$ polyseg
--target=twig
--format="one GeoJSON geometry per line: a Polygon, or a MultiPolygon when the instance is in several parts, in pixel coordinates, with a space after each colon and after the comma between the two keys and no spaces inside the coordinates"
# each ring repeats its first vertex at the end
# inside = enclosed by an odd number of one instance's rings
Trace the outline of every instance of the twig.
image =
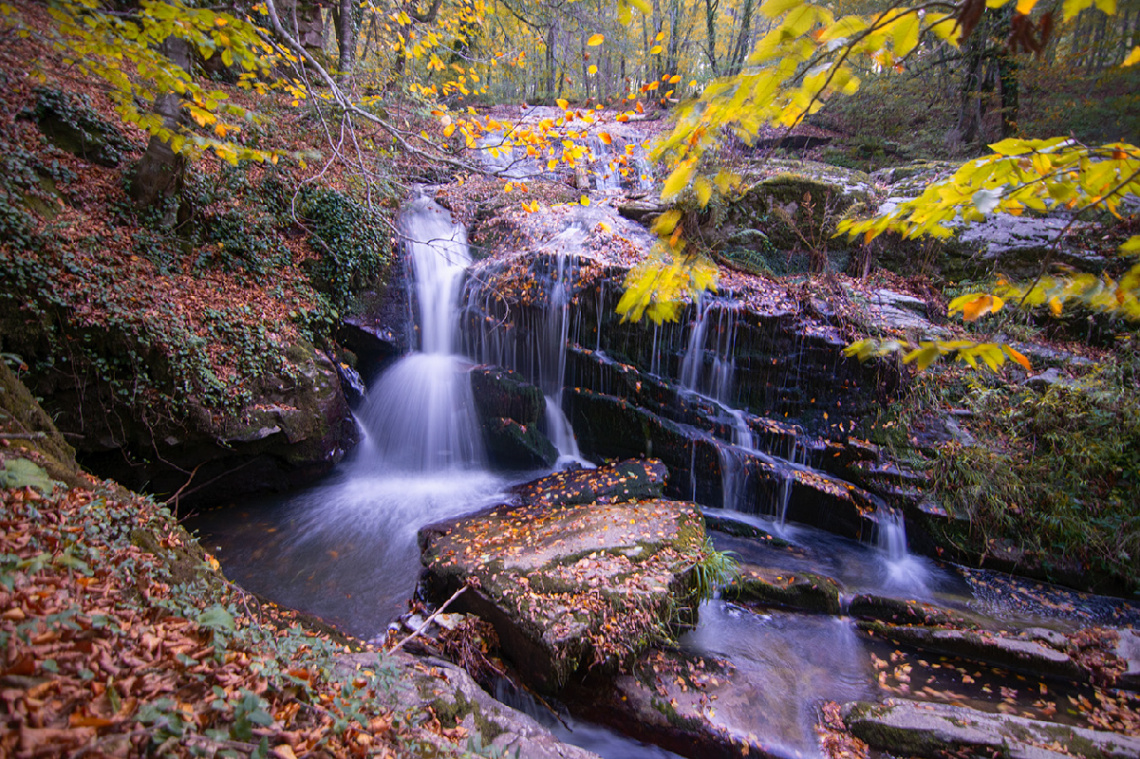
{"type": "Polygon", "coordinates": [[[42,439],[46,438],[47,434],[43,432],[33,432],[31,433],[0,433],[0,439],[21,439],[25,440],[42,439]]]}
{"type": "Polygon", "coordinates": [[[344,93],[334,79],[284,27],[280,21],[274,0],[266,0],[266,6],[274,34],[286,43],[293,53],[302,58],[310,69],[315,72],[328,88],[338,106],[347,112],[377,124],[404,148],[410,153],[431,160],[438,161],[462,170],[474,172],[482,172],[480,168],[466,162],[456,160],[443,155],[430,153],[414,146],[405,137],[405,132],[376,115],[353,104],[344,93]]]}
{"type": "Polygon", "coordinates": [[[391,648],[386,653],[393,653],[401,648],[413,639],[423,633],[440,614],[454,601],[463,593],[468,589],[469,585],[463,585],[431,615],[425,621],[421,626],[391,648]]]}

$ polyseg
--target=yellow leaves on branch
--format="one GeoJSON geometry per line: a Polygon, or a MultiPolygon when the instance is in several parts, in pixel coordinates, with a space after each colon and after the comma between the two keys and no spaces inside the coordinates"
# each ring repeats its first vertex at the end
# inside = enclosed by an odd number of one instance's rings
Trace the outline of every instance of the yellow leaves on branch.
{"type": "Polygon", "coordinates": [[[679,250],[670,255],[664,254],[660,245],[655,250],[655,254],[629,271],[624,282],[625,290],[616,309],[624,321],[638,321],[646,314],[656,324],[676,320],[681,310],[683,297],[689,293],[699,293],[710,289],[715,291],[718,272],[715,263],[703,256],[682,256],[679,250]]]}
{"type": "Polygon", "coordinates": [[[905,364],[913,364],[922,372],[943,357],[952,355],[972,368],[978,368],[983,365],[995,372],[1010,359],[1028,371],[1032,368],[1028,358],[1011,346],[1004,344],[977,342],[965,340],[945,341],[922,341],[915,345],[905,340],[880,340],[869,338],[852,343],[844,349],[844,354],[862,361],[904,351],[903,360],[905,364]]]}
{"type": "Polygon", "coordinates": [[[194,7],[179,0],[142,0],[136,12],[128,16],[110,13],[97,0],[60,0],[47,10],[58,25],[59,34],[54,43],[57,50],[84,72],[104,81],[121,119],[168,143],[173,151],[195,157],[208,150],[230,163],[246,160],[276,162],[272,152],[253,149],[227,138],[239,132],[243,123],[257,120],[257,114],[229,101],[225,92],[206,90],[198,81],[160,52],[160,45],[170,37],[183,40],[206,60],[218,55],[225,65],[239,68],[238,86],[263,93],[271,89],[285,90],[299,100],[305,93],[292,83],[276,77],[275,72],[289,58],[266,41],[256,25],[228,13],[194,7]],[[190,120],[207,133],[196,133],[191,127],[172,132],[141,108],[162,93],[175,93],[184,98],[190,120]],[[133,70],[137,76],[126,77],[124,70],[133,70]]]}
{"type": "Polygon", "coordinates": [[[965,164],[947,179],[930,184],[920,197],[901,203],[885,215],[862,221],[847,220],[838,224],[838,230],[852,237],[862,236],[865,242],[889,230],[911,239],[926,235],[942,239],[951,236],[961,224],[981,221],[989,213],[1003,212],[1019,215],[1027,209],[1040,213],[1101,207],[1120,218],[1120,204],[1130,195],[1140,195],[1140,148],[1123,142],[1090,147],[1070,138],[1027,140],[1010,138],[991,145],[993,153],[965,164]]]}

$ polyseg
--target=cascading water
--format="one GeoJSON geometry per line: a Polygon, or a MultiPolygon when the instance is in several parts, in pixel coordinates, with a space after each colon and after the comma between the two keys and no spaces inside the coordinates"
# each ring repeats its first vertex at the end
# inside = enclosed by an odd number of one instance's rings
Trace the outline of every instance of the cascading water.
{"type": "Polygon", "coordinates": [[[903,514],[896,509],[883,507],[876,511],[877,526],[875,537],[875,545],[883,552],[886,572],[886,586],[892,590],[906,591],[919,596],[927,596],[931,572],[930,566],[927,561],[908,552],[905,522],[903,514]]]}
{"type": "Polygon", "coordinates": [[[423,525],[478,510],[499,500],[504,482],[484,468],[483,446],[464,358],[455,354],[457,305],[469,256],[463,226],[452,223],[449,213],[425,196],[410,202],[400,219],[414,281],[420,349],[399,360],[371,385],[361,415],[366,438],[349,459],[325,483],[276,503],[250,507],[251,518],[240,527],[230,519],[216,530],[207,523],[199,528],[216,542],[224,540],[246,548],[223,553],[227,574],[281,603],[310,612],[359,637],[375,636],[404,608],[414,589],[420,561],[415,535],[423,525]]]}
{"type": "Polygon", "coordinates": [[[735,345],[736,315],[735,309],[718,307],[714,309],[711,303],[698,302],[696,306],[697,317],[693,322],[687,347],[682,362],[679,381],[682,387],[722,402],[728,401],[732,391],[735,369],[733,350],[735,345]],[[713,355],[709,366],[706,371],[705,353],[709,350],[707,346],[710,325],[714,330],[714,342],[711,350],[713,355]],[[716,310],[715,324],[709,313],[716,310]]]}
{"type": "Polygon", "coordinates": [[[408,355],[382,375],[370,394],[362,415],[381,462],[405,471],[433,472],[452,467],[470,467],[484,464],[483,446],[464,360],[455,354],[457,309],[466,267],[470,262],[464,227],[452,222],[447,211],[425,196],[414,199],[402,214],[400,223],[413,276],[421,350],[408,355]]]}

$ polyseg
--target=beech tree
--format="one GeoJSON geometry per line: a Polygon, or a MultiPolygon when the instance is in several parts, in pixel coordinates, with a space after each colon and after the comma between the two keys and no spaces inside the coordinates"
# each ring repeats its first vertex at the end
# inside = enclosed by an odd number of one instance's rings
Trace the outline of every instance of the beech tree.
{"type": "MultiPolygon", "coordinates": [[[[731,197],[735,189],[734,177],[722,171],[711,177],[701,171],[702,159],[728,130],[748,140],[767,124],[792,129],[831,99],[855,92],[861,84],[856,61],[884,68],[903,66],[923,52],[919,42],[929,37],[959,48],[975,33],[988,8],[1009,14],[1008,53],[1040,53],[1049,37],[1057,5],[1065,23],[1092,9],[1109,16],[1116,12],[1116,0],[1065,0],[1060,3],[1040,3],[1036,0],[962,0],[956,3],[934,2],[916,6],[899,0],[878,13],[837,16],[825,6],[788,0],[766,0],[759,11],[775,23],[753,49],[739,74],[715,80],[698,98],[677,108],[675,127],[656,146],[654,156],[672,167],[661,194],[668,201],[690,191],[702,207],[717,193],[731,197]]],[[[1074,218],[1080,213],[1100,210],[1121,217],[1126,197],[1140,195],[1140,148],[1123,142],[1089,146],[1073,138],[1023,139],[1011,137],[990,146],[993,152],[963,165],[952,177],[929,185],[921,197],[902,203],[884,215],[861,221],[842,221],[839,231],[867,243],[888,231],[910,239],[926,236],[945,238],[993,213],[1064,212],[1074,218]]],[[[1076,300],[1092,309],[1140,320],[1140,262],[1118,281],[1104,275],[1049,275],[1045,259],[1040,277],[1030,283],[1001,282],[995,291],[971,293],[951,302],[950,311],[973,320],[1011,304],[1022,306],[1047,305],[1055,314],[1076,300]]],[[[679,211],[660,216],[654,228],[661,239],[656,259],[631,273],[619,310],[633,320],[647,313],[654,319],[669,318],[677,312],[672,304],[682,293],[695,293],[715,281],[707,275],[708,261],[685,244],[679,211]]],[[[847,349],[862,358],[898,351],[923,369],[941,356],[954,354],[971,365],[985,364],[994,369],[1010,358],[1028,366],[1027,360],[1008,345],[930,339],[913,346],[903,341],[860,340],[847,349]]],[[[1121,246],[1122,255],[1140,255],[1139,234],[1121,246]]],[[[1124,67],[1140,62],[1139,45],[1122,57],[1124,67]]]]}

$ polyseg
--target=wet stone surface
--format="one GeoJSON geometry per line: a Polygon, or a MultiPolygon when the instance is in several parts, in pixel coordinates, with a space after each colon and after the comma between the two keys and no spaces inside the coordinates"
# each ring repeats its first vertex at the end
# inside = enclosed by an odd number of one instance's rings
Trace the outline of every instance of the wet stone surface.
{"type": "Polygon", "coordinates": [[[550,692],[562,687],[578,669],[618,665],[660,639],[666,630],[695,621],[695,564],[700,560],[705,542],[704,523],[693,504],[655,499],[605,503],[602,498],[579,501],[590,475],[610,485],[592,492],[607,492],[635,479],[618,468],[565,473],[570,496],[545,499],[532,486],[530,500],[522,505],[503,505],[483,514],[425,528],[420,536],[425,575],[423,586],[430,597],[440,602],[465,584],[469,586],[456,602],[457,609],[480,615],[495,626],[506,656],[533,687],[550,692]]]}

